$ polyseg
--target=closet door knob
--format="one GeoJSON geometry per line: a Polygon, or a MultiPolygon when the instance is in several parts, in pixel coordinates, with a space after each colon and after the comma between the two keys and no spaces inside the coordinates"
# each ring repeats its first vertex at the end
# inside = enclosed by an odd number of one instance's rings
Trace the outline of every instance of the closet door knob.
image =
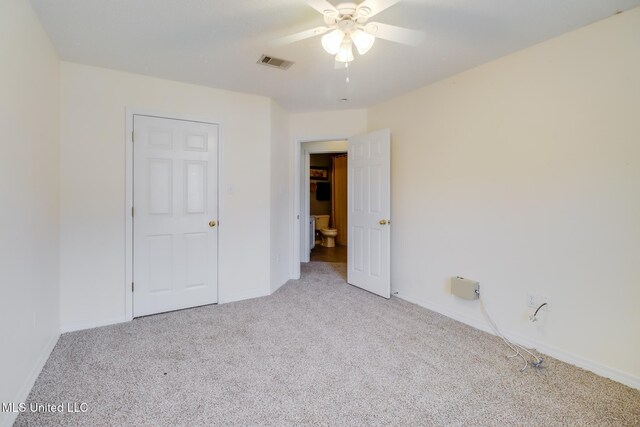
{"type": "Polygon", "coordinates": [[[381,225],[385,225],[387,224],[387,220],[383,219],[379,221],[380,226],[381,225]]]}
{"type": "Polygon", "coordinates": [[[217,225],[216,221],[213,220],[209,222],[209,226],[212,228],[213,228],[217,225]]]}

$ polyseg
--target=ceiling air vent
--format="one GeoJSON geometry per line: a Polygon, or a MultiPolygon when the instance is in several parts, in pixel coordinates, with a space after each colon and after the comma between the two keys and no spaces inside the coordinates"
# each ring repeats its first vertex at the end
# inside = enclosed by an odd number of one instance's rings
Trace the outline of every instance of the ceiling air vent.
{"type": "Polygon", "coordinates": [[[294,62],[282,59],[269,56],[263,54],[257,62],[259,64],[285,70],[289,69],[294,63],[294,62]]]}

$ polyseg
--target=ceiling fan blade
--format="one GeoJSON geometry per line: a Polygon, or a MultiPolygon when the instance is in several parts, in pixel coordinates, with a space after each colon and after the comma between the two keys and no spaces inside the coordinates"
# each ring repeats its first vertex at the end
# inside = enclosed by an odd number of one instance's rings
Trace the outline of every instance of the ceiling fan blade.
{"type": "Polygon", "coordinates": [[[331,12],[337,15],[338,13],[337,9],[330,3],[326,0],[306,0],[306,3],[311,7],[316,10],[323,15],[327,12],[331,12]]]}
{"type": "Polygon", "coordinates": [[[358,14],[363,17],[369,18],[377,14],[394,5],[401,0],[366,0],[357,6],[358,14]],[[368,9],[367,14],[363,13],[365,9],[368,9]]]}
{"type": "Polygon", "coordinates": [[[270,44],[273,46],[281,46],[293,43],[309,38],[319,35],[323,34],[329,30],[329,27],[322,26],[318,27],[293,34],[280,38],[271,41],[270,44]]]}
{"type": "Polygon", "coordinates": [[[378,38],[412,46],[420,44],[425,39],[425,33],[420,31],[405,28],[376,22],[374,23],[368,23],[364,28],[366,32],[373,35],[378,38]]]}

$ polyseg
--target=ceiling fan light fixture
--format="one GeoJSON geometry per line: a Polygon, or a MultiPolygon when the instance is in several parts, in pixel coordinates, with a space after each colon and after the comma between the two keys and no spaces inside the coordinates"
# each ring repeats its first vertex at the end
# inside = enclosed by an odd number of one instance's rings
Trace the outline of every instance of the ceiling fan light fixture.
{"type": "Polygon", "coordinates": [[[330,54],[335,55],[340,51],[343,41],[345,37],[345,33],[338,29],[336,29],[322,36],[322,45],[326,52],[330,54]]]}
{"type": "Polygon", "coordinates": [[[362,55],[366,54],[371,48],[375,41],[375,36],[359,29],[356,30],[350,34],[351,38],[357,49],[359,54],[362,55]]]}
{"type": "Polygon", "coordinates": [[[347,39],[341,44],[340,48],[335,57],[335,60],[338,62],[348,63],[354,60],[354,56],[353,53],[351,40],[347,39]]]}

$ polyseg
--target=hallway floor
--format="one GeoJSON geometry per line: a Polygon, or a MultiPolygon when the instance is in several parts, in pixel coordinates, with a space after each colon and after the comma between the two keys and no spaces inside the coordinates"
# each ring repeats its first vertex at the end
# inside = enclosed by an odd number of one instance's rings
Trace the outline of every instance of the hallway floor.
{"type": "Polygon", "coordinates": [[[312,250],[310,256],[310,261],[315,262],[324,262],[343,263],[347,263],[347,246],[342,246],[338,245],[333,248],[324,247],[317,243],[312,250]]]}

